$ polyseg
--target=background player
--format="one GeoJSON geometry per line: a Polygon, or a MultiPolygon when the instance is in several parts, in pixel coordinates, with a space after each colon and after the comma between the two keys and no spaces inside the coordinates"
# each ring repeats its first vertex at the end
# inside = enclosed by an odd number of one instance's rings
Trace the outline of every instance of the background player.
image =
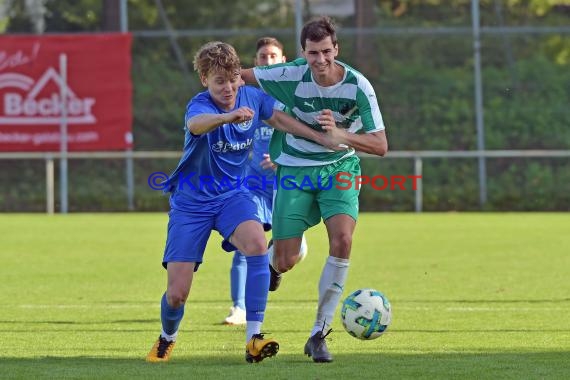
{"type": "MultiPolygon", "coordinates": [[[[252,186],[251,191],[258,210],[258,216],[267,232],[271,227],[273,195],[276,165],[271,161],[269,154],[269,144],[275,129],[261,122],[254,134],[252,157],[247,168],[247,175],[251,175],[255,178],[264,178],[263,186],[252,186]]],[[[245,297],[246,272],[247,270],[246,257],[238,250],[234,253],[230,275],[230,291],[233,304],[228,315],[222,323],[230,325],[246,324],[245,297]]],[[[283,44],[274,37],[261,37],[256,44],[256,55],[254,61],[254,66],[263,66],[286,62],[286,58],[283,52],[283,44]]],[[[303,236],[299,258],[304,258],[307,252],[306,240],[303,236]]],[[[270,283],[270,290],[274,290],[276,285],[270,283]]]]}

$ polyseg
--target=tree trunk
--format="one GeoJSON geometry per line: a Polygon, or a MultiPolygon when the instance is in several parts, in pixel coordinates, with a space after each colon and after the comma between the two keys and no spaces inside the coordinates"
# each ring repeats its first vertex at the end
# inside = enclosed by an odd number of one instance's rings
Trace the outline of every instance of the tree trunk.
{"type": "MultiPolygon", "coordinates": [[[[379,74],[378,59],[378,51],[375,40],[372,34],[357,33],[356,36],[355,50],[356,61],[355,65],[358,70],[368,76],[375,77],[379,74]]],[[[365,0],[354,0],[355,10],[355,21],[357,30],[364,28],[371,28],[376,26],[375,5],[375,1],[365,0]]]]}

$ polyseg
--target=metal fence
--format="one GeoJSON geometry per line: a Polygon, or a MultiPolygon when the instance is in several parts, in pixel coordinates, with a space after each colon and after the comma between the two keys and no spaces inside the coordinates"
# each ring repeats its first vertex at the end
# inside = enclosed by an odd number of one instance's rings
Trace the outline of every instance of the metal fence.
{"type": "MultiPolygon", "coordinates": [[[[570,158],[570,150],[497,150],[495,151],[400,151],[392,152],[384,158],[363,154],[358,155],[363,158],[372,158],[376,160],[406,159],[413,161],[414,175],[417,179],[417,186],[414,190],[414,212],[422,212],[424,192],[430,193],[429,187],[423,187],[424,162],[426,159],[441,158],[466,159],[475,159],[482,160],[493,158],[570,158]]],[[[0,153],[0,160],[45,160],[46,206],[46,212],[52,215],[55,211],[55,161],[62,158],[61,153],[55,152],[51,153],[0,153]]],[[[176,151],[130,151],[126,152],[73,152],[64,154],[70,160],[133,159],[180,159],[181,152],[176,151]]],[[[135,190],[132,170],[127,169],[125,176],[127,203],[126,207],[130,210],[134,210],[135,190]]]]}
{"type": "MultiPolygon", "coordinates": [[[[133,69],[135,100],[134,131],[136,152],[115,152],[67,153],[69,160],[92,160],[111,159],[124,160],[126,209],[135,211],[136,187],[134,160],[163,159],[177,159],[181,153],[172,151],[182,144],[182,135],[168,132],[179,127],[185,101],[202,88],[197,81],[187,80],[193,50],[206,40],[223,39],[236,45],[239,51],[251,56],[255,40],[262,35],[275,35],[283,41],[291,59],[300,49],[298,40],[303,21],[317,13],[328,13],[340,21],[340,59],[353,65],[368,77],[378,92],[382,111],[387,123],[391,151],[385,160],[404,159],[413,162],[415,173],[423,173],[425,160],[441,158],[476,160],[479,208],[483,208],[487,200],[488,159],[516,157],[568,159],[570,146],[570,124],[563,124],[570,119],[567,104],[557,105],[548,110],[551,89],[540,86],[542,73],[531,72],[536,41],[557,40],[557,47],[569,42],[570,26],[563,19],[554,26],[535,22],[524,25],[509,22],[511,16],[500,0],[489,1],[482,5],[478,0],[471,0],[469,12],[458,16],[451,7],[445,9],[437,23],[427,19],[420,25],[409,25],[397,18],[376,20],[374,26],[360,21],[357,15],[346,11],[348,0],[285,0],[280,2],[292,4],[293,16],[289,24],[250,28],[231,24],[195,27],[192,20],[176,20],[176,15],[161,9],[158,27],[152,30],[141,28],[129,21],[138,18],[126,0],[119,0],[120,31],[133,33],[136,55],[148,48],[172,52],[168,65],[156,75],[157,65],[135,62],[133,69]],[[562,121],[550,140],[534,139],[533,125],[546,115],[562,121]],[[151,105],[164,111],[160,116],[141,114],[149,108],[137,95],[144,88],[152,88],[155,93],[166,92],[161,100],[151,105]],[[411,57],[420,57],[425,65],[426,76],[404,70],[414,63],[411,57]],[[524,97],[516,92],[521,89],[534,93],[535,97],[524,97]],[[517,119],[520,108],[516,101],[524,105],[525,117],[517,119]],[[431,53],[434,49],[446,52],[444,58],[431,53]],[[486,17],[480,15],[481,7],[487,7],[486,17]],[[489,107],[492,102],[504,102],[498,107],[489,107]],[[489,18],[489,8],[494,8],[494,17],[489,18]],[[450,69],[445,74],[440,68],[450,69]],[[536,102],[544,97],[545,103],[536,102]],[[152,133],[161,128],[159,135],[152,133]],[[153,82],[153,74],[159,77],[153,82]]],[[[0,153],[0,160],[46,160],[46,210],[54,211],[54,162],[62,157],[57,153],[0,153]]],[[[414,210],[422,211],[424,197],[430,190],[423,181],[414,195],[414,210]]],[[[368,2],[373,5],[371,13],[380,14],[380,2],[368,2]]],[[[244,13],[243,18],[256,18],[244,13]]],[[[15,183],[7,183],[1,186],[5,188],[15,183]]],[[[168,3],[157,1],[157,6],[168,3]]],[[[211,6],[204,2],[199,7],[211,6]]]]}

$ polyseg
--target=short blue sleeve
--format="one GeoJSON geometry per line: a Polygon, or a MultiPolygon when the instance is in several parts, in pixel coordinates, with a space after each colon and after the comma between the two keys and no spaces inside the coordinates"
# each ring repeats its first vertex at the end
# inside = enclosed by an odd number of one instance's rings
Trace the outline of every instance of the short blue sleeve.
{"type": "Polygon", "coordinates": [[[259,119],[264,120],[266,120],[272,117],[274,111],[275,99],[271,97],[271,96],[260,90],[255,90],[259,91],[260,101],[259,119]]]}
{"type": "Polygon", "coordinates": [[[186,109],[185,118],[185,126],[189,119],[195,116],[202,114],[206,114],[219,113],[216,108],[213,104],[208,93],[206,92],[202,92],[192,99],[188,104],[186,109]]]}

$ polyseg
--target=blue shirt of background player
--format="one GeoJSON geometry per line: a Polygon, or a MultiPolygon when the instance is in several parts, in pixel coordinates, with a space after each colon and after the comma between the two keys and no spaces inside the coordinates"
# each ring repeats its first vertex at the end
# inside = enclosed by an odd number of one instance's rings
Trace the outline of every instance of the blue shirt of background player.
{"type": "MultiPolygon", "coordinates": [[[[242,86],[238,90],[234,109],[244,106],[254,109],[254,119],[240,124],[231,123],[222,125],[203,135],[192,135],[186,127],[185,133],[184,153],[177,167],[165,184],[165,192],[171,192],[171,207],[183,209],[186,204],[190,205],[196,202],[229,197],[237,191],[248,191],[241,182],[245,176],[248,165],[249,153],[254,140],[254,135],[262,121],[272,117],[275,100],[257,88],[248,86],[242,86]]],[[[204,113],[215,114],[222,114],[226,112],[217,107],[209,95],[208,91],[204,91],[195,96],[188,104],[185,116],[185,126],[190,118],[204,113]]]]}
{"type": "Polygon", "coordinates": [[[256,194],[272,200],[275,177],[275,172],[272,168],[263,169],[260,163],[266,159],[263,155],[269,153],[269,145],[274,129],[263,123],[259,125],[254,134],[252,157],[247,168],[247,175],[252,175],[256,181],[252,181],[253,186],[250,187],[250,191],[256,194]]]}

